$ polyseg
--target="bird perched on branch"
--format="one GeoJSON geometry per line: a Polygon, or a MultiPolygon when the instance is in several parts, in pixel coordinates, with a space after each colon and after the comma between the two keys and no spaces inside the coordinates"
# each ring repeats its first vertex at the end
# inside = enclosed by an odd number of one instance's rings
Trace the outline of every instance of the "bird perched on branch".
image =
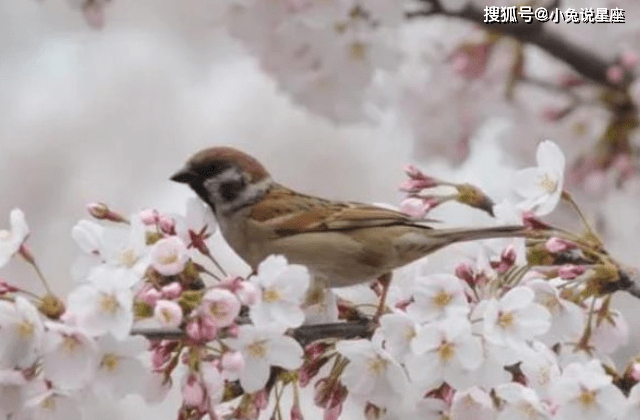
{"type": "Polygon", "coordinates": [[[274,181],[264,167],[254,158],[232,147],[213,147],[201,151],[189,158],[184,167],[171,176],[171,180],[187,184],[212,210],[219,224],[223,236],[232,249],[255,270],[260,262],[272,254],[284,255],[289,262],[306,266],[312,275],[314,288],[343,287],[378,279],[383,285],[382,306],[392,270],[403,266],[455,242],[501,237],[526,236],[527,230],[522,226],[508,226],[470,229],[465,228],[433,229],[423,220],[417,220],[398,211],[367,204],[329,200],[296,192],[274,181]]]}

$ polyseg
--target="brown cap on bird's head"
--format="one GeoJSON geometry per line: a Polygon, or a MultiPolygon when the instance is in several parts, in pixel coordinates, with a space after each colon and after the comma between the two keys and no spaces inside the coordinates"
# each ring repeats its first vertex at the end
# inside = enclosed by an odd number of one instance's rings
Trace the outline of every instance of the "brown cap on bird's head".
{"type": "Polygon", "coordinates": [[[257,182],[270,176],[265,168],[254,158],[234,148],[224,146],[209,148],[199,151],[190,158],[182,169],[175,173],[170,179],[176,182],[191,184],[203,180],[221,173],[231,167],[236,167],[248,175],[250,182],[257,182]]]}

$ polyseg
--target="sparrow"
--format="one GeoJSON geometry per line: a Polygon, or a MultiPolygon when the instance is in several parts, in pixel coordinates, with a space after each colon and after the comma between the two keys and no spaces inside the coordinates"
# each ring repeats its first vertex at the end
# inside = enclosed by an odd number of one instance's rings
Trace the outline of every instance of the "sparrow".
{"type": "Polygon", "coordinates": [[[297,192],[276,182],[258,160],[232,147],[211,147],[198,152],[189,158],[184,166],[171,177],[173,181],[186,184],[211,208],[218,222],[223,237],[233,250],[255,271],[261,261],[273,254],[284,255],[289,263],[305,265],[311,274],[315,288],[332,288],[349,286],[378,279],[388,284],[392,270],[408,264],[452,243],[490,238],[527,236],[524,226],[506,226],[483,228],[434,229],[424,220],[417,220],[398,211],[368,204],[330,200],[297,192]]]}

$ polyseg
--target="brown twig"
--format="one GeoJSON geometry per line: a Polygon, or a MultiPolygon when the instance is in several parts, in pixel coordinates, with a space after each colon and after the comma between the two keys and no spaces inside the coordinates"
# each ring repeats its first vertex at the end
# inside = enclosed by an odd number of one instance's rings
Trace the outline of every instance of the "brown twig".
{"type": "Polygon", "coordinates": [[[510,24],[488,24],[484,23],[485,18],[484,9],[470,2],[460,10],[449,10],[443,7],[438,0],[420,0],[421,4],[426,5],[425,9],[407,12],[404,17],[410,19],[435,15],[442,15],[466,20],[483,26],[484,29],[512,37],[525,43],[538,46],[549,54],[570,66],[577,72],[586,78],[603,85],[615,88],[628,85],[635,77],[633,73],[627,72],[622,84],[614,84],[607,79],[607,70],[617,63],[616,57],[605,57],[586,47],[567,39],[557,32],[549,29],[553,26],[547,22],[547,24],[533,19],[531,23],[521,22],[510,24]]]}
{"type": "MultiPolygon", "coordinates": [[[[369,321],[349,321],[347,322],[342,322],[302,326],[291,330],[290,335],[295,339],[303,346],[317,340],[331,338],[341,339],[362,338],[370,338],[374,329],[374,324],[369,321]]],[[[186,338],[186,333],[182,330],[177,328],[173,329],[155,328],[134,328],[131,333],[133,335],[142,335],[149,339],[155,340],[162,339],[167,339],[174,340],[186,338]]]]}

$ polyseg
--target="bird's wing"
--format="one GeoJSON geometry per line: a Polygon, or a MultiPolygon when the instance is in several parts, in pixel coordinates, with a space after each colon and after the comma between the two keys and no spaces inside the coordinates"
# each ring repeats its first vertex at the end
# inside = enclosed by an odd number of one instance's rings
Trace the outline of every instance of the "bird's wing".
{"type": "Polygon", "coordinates": [[[346,202],[332,201],[305,195],[278,186],[270,190],[265,198],[252,207],[251,219],[268,226],[280,235],[290,235],[311,232],[346,230],[368,227],[399,225],[410,225],[428,227],[423,224],[432,220],[417,220],[403,213],[393,210],[366,204],[346,202]]]}

